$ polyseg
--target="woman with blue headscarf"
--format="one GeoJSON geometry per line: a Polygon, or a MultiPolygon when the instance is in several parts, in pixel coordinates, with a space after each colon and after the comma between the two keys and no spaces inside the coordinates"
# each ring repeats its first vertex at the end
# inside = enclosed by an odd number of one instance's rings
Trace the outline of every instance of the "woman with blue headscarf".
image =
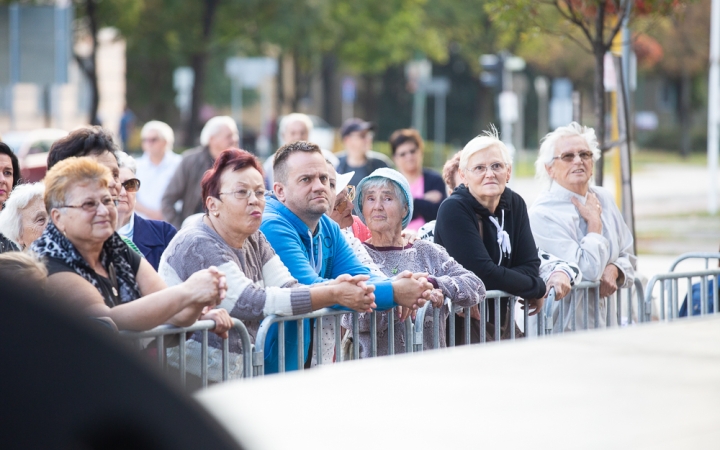
{"type": "MultiPolygon", "coordinates": [[[[428,273],[428,280],[435,288],[431,307],[442,307],[440,326],[440,346],[445,347],[445,325],[448,309],[443,303],[446,296],[459,306],[473,306],[485,298],[485,287],[481,280],[450,257],[443,248],[427,241],[417,240],[411,243],[401,234],[413,216],[412,197],[408,180],[397,171],[389,168],[382,168],[376,170],[358,184],[355,205],[358,215],[368,227],[372,237],[364,243],[370,256],[386,276],[392,277],[405,271],[428,273]]],[[[378,324],[377,355],[383,355],[388,353],[388,339],[386,335],[390,318],[388,312],[378,312],[378,324]]],[[[360,314],[360,357],[370,356],[370,314],[360,314]]],[[[405,353],[404,327],[400,326],[400,319],[397,313],[393,320],[399,325],[395,327],[394,345],[395,353],[405,353]]],[[[432,327],[433,313],[430,309],[425,315],[424,348],[432,348],[432,327]]],[[[344,327],[351,328],[348,315],[344,319],[344,327]]]]}

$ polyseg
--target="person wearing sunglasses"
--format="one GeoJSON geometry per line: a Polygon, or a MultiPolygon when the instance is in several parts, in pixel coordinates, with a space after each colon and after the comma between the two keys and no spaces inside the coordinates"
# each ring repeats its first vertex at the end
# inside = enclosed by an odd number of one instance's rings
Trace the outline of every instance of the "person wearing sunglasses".
{"type": "Polygon", "coordinates": [[[164,221],[144,219],[136,213],[136,196],[142,184],[136,176],[136,162],[133,157],[123,152],[118,152],[119,167],[120,173],[119,179],[121,188],[118,198],[118,234],[130,240],[148,261],[157,272],[162,254],[177,232],[174,226],[164,221]]]}
{"type": "MultiPolygon", "coordinates": [[[[606,318],[611,317],[611,324],[616,322],[615,304],[606,300],[619,289],[633,285],[636,261],[633,251],[633,237],[610,193],[602,187],[593,186],[593,163],[601,156],[594,129],[573,122],[566,126],[560,127],[543,138],[536,164],[536,177],[543,182],[545,188],[528,212],[535,241],[539,247],[564,260],[577,263],[586,281],[600,281],[598,311],[598,323],[595,323],[595,302],[589,302],[588,323],[589,328],[607,326],[606,318]]],[[[582,324],[583,308],[576,308],[576,324],[582,324]]],[[[567,330],[571,328],[572,315],[567,313],[563,327],[567,330]]],[[[584,294],[581,290],[575,297],[577,305],[582,305],[584,294]]],[[[571,297],[566,297],[565,311],[569,311],[571,297]]],[[[555,304],[554,318],[559,321],[559,308],[555,304]]],[[[559,329],[561,324],[555,323],[553,329],[559,329]]]]}

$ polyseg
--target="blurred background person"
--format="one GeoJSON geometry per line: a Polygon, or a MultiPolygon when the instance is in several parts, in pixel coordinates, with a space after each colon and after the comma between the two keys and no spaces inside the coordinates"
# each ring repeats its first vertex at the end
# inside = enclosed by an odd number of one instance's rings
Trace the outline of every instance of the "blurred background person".
{"type": "Polygon", "coordinates": [[[392,167],[392,161],[386,156],[381,153],[377,152],[371,150],[372,144],[372,139],[368,137],[368,133],[372,132],[374,128],[373,124],[358,118],[350,118],[343,123],[340,132],[341,138],[343,143],[344,149],[338,156],[339,162],[336,168],[339,173],[346,173],[354,171],[354,175],[349,184],[355,185],[375,170],[384,167],[392,167]]]}
{"type": "Polygon", "coordinates": [[[225,297],[225,277],[216,269],[200,271],[184,283],[169,289],[149,263],[127,246],[115,232],[117,221],[116,202],[107,188],[112,176],[107,168],[90,158],[69,158],[54,165],[45,178],[46,191],[44,201],[51,220],[40,238],[32,244],[33,251],[44,258],[49,275],[47,283],[48,290],[67,300],[75,311],[88,317],[109,317],[119,328],[138,331],[149,329],[164,323],[180,326],[190,325],[201,317],[216,320],[216,333],[227,333],[229,316],[212,311],[203,315],[204,309],[213,307],[225,297]]]}
{"type": "MultiPolygon", "coordinates": [[[[594,163],[601,156],[594,129],[572,122],[568,126],[560,127],[543,138],[536,164],[536,176],[543,184],[544,190],[530,209],[529,216],[535,240],[540,247],[560,258],[577,264],[582,272],[583,280],[600,282],[598,312],[598,323],[595,323],[595,302],[589,302],[589,327],[606,326],[606,318],[610,317],[610,324],[617,324],[615,302],[606,300],[619,289],[632,286],[634,282],[636,258],[633,252],[633,237],[610,193],[603,188],[592,185],[594,163]]],[[[582,323],[582,308],[577,308],[575,317],[568,313],[563,324],[559,324],[559,309],[556,305],[554,312],[554,328],[570,330],[570,321],[575,320],[578,325],[582,323]]],[[[576,305],[581,305],[584,297],[584,292],[577,292],[576,305]]],[[[567,312],[571,298],[564,299],[567,312]]]]}
{"type": "Polygon", "coordinates": [[[402,129],[396,131],[390,136],[389,143],[391,147],[393,160],[397,169],[409,182],[413,200],[413,216],[407,228],[416,231],[427,222],[435,220],[440,203],[447,197],[445,184],[442,177],[435,171],[423,167],[424,153],[424,143],[419,133],[413,129],[402,129]]]}
{"type": "Polygon", "coordinates": [[[154,269],[158,270],[161,255],[177,232],[176,228],[164,221],[144,219],[135,213],[136,201],[136,196],[144,186],[135,175],[135,160],[124,152],[119,152],[120,184],[121,188],[117,206],[118,216],[117,233],[132,241],[154,269]]]}
{"type": "Polygon", "coordinates": [[[173,152],[174,138],[174,133],[171,127],[164,122],[156,121],[150,121],[145,124],[141,131],[141,143],[143,154],[136,162],[137,166],[136,174],[144,189],[137,192],[136,213],[146,219],[163,220],[162,209],[162,198],[167,186],[176,170],[182,160],[181,156],[173,152]]]}
{"type": "Polygon", "coordinates": [[[24,250],[41,235],[47,225],[48,217],[43,199],[45,189],[42,182],[19,185],[13,191],[10,197],[5,203],[5,207],[0,213],[0,252],[24,250]]]}
{"type": "MultiPolygon", "coordinates": [[[[371,238],[364,243],[368,253],[380,270],[388,277],[393,277],[404,271],[429,273],[428,279],[434,287],[431,305],[426,313],[424,325],[424,345],[427,350],[433,347],[433,308],[441,308],[439,334],[441,347],[446,347],[445,323],[450,310],[444,304],[445,297],[450,298],[455,306],[466,307],[476,305],[484,299],[485,288],[481,280],[450,257],[442,247],[419,239],[410,244],[402,234],[413,214],[411,189],[407,181],[397,170],[381,168],[362,180],[357,187],[356,207],[371,232],[371,238]]],[[[394,348],[396,353],[406,352],[405,331],[398,315],[378,311],[378,324],[377,355],[388,355],[388,339],[385,335],[389,320],[395,320],[394,348]]],[[[362,314],[360,318],[360,331],[359,340],[361,357],[371,357],[370,315],[362,314]]],[[[344,315],[343,327],[351,328],[352,324],[349,315],[344,315]]]]}
{"type": "MultiPolygon", "coordinates": [[[[283,117],[280,122],[279,127],[280,142],[278,147],[297,141],[310,141],[310,134],[312,133],[314,126],[310,117],[305,114],[299,113],[292,113],[283,117]]],[[[275,155],[274,153],[264,162],[263,167],[265,174],[266,189],[271,190],[274,182],[273,171],[273,166],[275,155]]],[[[331,163],[335,168],[338,164],[338,157],[328,149],[321,149],[327,161],[331,163]]]]}
{"type": "Polygon", "coordinates": [[[200,137],[200,146],[183,153],[182,160],[167,186],[162,198],[162,210],[164,219],[178,229],[187,217],[203,212],[203,204],[200,183],[205,172],[212,167],[215,160],[221,152],[229,148],[237,147],[239,139],[238,129],[234,119],[228,116],[217,116],[212,118],[205,124],[200,137]]]}
{"type": "MultiPolygon", "coordinates": [[[[462,183],[440,206],[435,227],[435,242],[443,246],[452,257],[482,280],[487,290],[501,290],[525,299],[525,308],[530,308],[530,314],[536,314],[542,306],[546,291],[545,283],[539,276],[540,261],[528,218],[526,205],[522,197],[506,187],[512,172],[512,161],[505,145],[494,132],[481,135],[471,140],[462,150],[459,167],[462,183]]],[[[500,323],[496,323],[494,301],[489,303],[486,330],[486,340],[494,340],[495,327],[501,327],[501,338],[510,338],[510,328],[516,325],[509,323],[509,300],[503,299],[500,303],[500,323]]],[[[471,321],[471,343],[480,342],[480,321],[474,317],[471,321]]],[[[464,342],[464,321],[456,320],[456,343],[464,342]]]]}
{"type": "Polygon", "coordinates": [[[14,187],[18,184],[20,176],[20,172],[18,160],[16,156],[9,146],[4,143],[0,142],[0,210],[2,206],[8,198],[14,187]]]}

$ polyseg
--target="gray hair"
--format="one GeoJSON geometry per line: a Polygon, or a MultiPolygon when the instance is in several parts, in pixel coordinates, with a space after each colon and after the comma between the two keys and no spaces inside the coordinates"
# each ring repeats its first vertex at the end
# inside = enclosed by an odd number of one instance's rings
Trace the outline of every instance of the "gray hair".
{"type": "Polygon", "coordinates": [[[361,212],[364,199],[368,191],[375,189],[376,190],[380,190],[384,188],[392,188],[395,195],[402,203],[402,207],[408,208],[409,206],[406,196],[401,187],[395,182],[388,178],[374,177],[363,183],[362,189],[362,198],[358,198],[358,207],[361,212]]]}
{"type": "Polygon", "coordinates": [[[149,133],[153,131],[157,132],[161,139],[164,139],[166,142],[166,151],[172,151],[174,143],[174,132],[172,128],[167,124],[160,121],[154,120],[146,123],[143,127],[141,131],[141,138],[146,137],[149,133]]]}
{"type": "Polygon", "coordinates": [[[535,164],[536,172],[536,179],[542,183],[543,187],[548,188],[552,183],[552,179],[545,168],[553,165],[555,149],[559,140],[566,137],[580,136],[585,140],[590,150],[593,154],[593,163],[599,159],[601,154],[594,128],[582,126],[576,122],[571,122],[569,125],[560,127],[549,133],[541,140],[541,144],[535,164]]]}
{"type": "Polygon", "coordinates": [[[228,116],[215,116],[206,123],[201,132],[200,139],[200,144],[203,146],[207,146],[211,138],[216,135],[223,126],[227,126],[233,133],[238,133],[237,125],[234,119],[228,116]]]}
{"type": "Polygon", "coordinates": [[[500,149],[504,162],[508,167],[512,167],[512,159],[509,151],[504,143],[500,139],[497,129],[491,125],[491,129],[482,133],[467,143],[461,152],[459,168],[461,170],[467,169],[468,162],[471,156],[478,152],[494,146],[500,149]]]}
{"type": "MultiPolygon", "coordinates": [[[[289,125],[295,122],[300,122],[304,124],[306,128],[309,135],[312,131],[314,126],[310,118],[306,114],[300,113],[292,113],[283,117],[280,122],[278,129],[278,132],[281,138],[284,134],[286,130],[289,125]]],[[[283,142],[284,145],[288,142],[283,142]]]]}
{"type": "Polygon", "coordinates": [[[126,168],[130,170],[134,174],[136,174],[137,168],[136,162],[134,158],[128,154],[123,151],[117,152],[118,164],[119,168],[126,168]]]}
{"type": "Polygon", "coordinates": [[[20,248],[22,247],[19,243],[20,237],[22,233],[22,216],[21,211],[27,207],[34,199],[39,199],[42,203],[45,190],[45,185],[41,182],[18,185],[14,188],[5,204],[4,208],[0,213],[0,233],[10,240],[20,248]]]}

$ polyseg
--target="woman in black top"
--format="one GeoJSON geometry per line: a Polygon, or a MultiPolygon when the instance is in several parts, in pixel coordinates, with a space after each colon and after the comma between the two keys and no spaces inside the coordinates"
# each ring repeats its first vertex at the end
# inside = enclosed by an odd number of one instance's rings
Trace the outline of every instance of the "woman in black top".
{"type": "MultiPolygon", "coordinates": [[[[18,183],[20,175],[18,160],[16,156],[6,143],[0,142],[0,210],[3,209],[5,201],[7,201],[12,190],[18,183]]],[[[11,251],[19,251],[18,247],[8,238],[0,234],[0,253],[11,251]]]]}
{"type": "MultiPolygon", "coordinates": [[[[93,317],[110,317],[120,329],[145,330],[167,322],[180,326],[190,325],[203,315],[204,310],[215,307],[224,297],[225,277],[215,268],[199,271],[182,284],[168,288],[149,263],[127,246],[114,231],[117,223],[116,200],[111,196],[108,186],[111,180],[111,172],[93,159],[71,157],[54,165],[45,178],[46,190],[44,200],[51,219],[43,234],[32,246],[33,250],[47,260],[48,273],[47,290],[69,301],[74,310],[93,317]]],[[[226,311],[215,309],[201,318],[214,319],[217,324],[215,332],[224,336],[232,324],[226,311]]]]}
{"type": "MultiPolygon", "coordinates": [[[[520,196],[506,187],[511,175],[511,162],[505,145],[494,135],[486,134],[473,139],[464,147],[460,160],[460,174],[462,182],[439,208],[435,231],[435,242],[445,247],[449,254],[467,269],[475,273],[484,283],[487,290],[501,290],[528,300],[531,315],[539,312],[546,294],[546,285],[539,276],[540,262],[530,226],[525,202],[520,196]]],[[[502,301],[501,320],[503,337],[509,336],[509,301],[502,301]]],[[[488,337],[492,336],[491,330],[494,325],[494,301],[488,301],[488,337]]],[[[472,343],[479,341],[479,321],[473,319],[472,343]]],[[[462,336],[463,321],[457,321],[457,333],[462,336]]]]}

